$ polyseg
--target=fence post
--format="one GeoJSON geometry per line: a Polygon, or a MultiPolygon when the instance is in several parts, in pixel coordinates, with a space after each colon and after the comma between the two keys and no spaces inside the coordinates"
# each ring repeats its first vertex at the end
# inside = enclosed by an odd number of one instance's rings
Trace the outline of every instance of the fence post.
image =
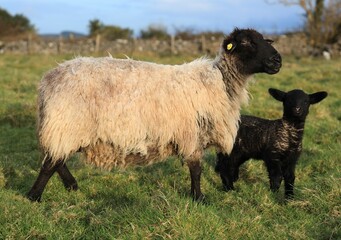
{"type": "Polygon", "coordinates": [[[32,34],[30,33],[28,33],[27,42],[27,54],[31,54],[31,50],[32,38],[32,34]]]}
{"type": "Polygon", "coordinates": [[[61,54],[63,50],[62,51],[63,43],[63,37],[64,36],[60,35],[58,40],[57,47],[57,53],[60,54],[61,54]]]}
{"type": "Polygon", "coordinates": [[[137,43],[135,42],[137,41],[135,37],[134,36],[131,40],[130,38],[131,45],[130,52],[130,56],[134,56],[133,55],[135,51],[135,48],[137,43]]]}
{"type": "Polygon", "coordinates": [[[171,54],[175,54],[175,36],[173,35],[171,35],[171,54]]]}
{"type": "Polygon", "coordinates": [[[69,39],[72,43],[73,41],[74,43],[75,37],[73,33],[70,33],[69,35],[69,39]]]}
{"type": "Polygon", "coordinates": [[[207,48],[206,46],[206,42],[205,35],[202,34],[201,37],[201,48],[202,52],[206,52],[207,48]]]}
{"type": "Polygon", "coordinates": [[[100,48],[101,35],[99,34],[96,35],[95,46],[95,53],[98,53],[100,48]]]}

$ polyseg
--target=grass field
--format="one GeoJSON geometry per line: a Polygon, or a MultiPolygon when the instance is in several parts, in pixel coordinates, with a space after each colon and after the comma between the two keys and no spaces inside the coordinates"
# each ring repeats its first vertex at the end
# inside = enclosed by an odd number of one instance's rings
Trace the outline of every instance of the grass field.
{"type": "MultiPolygon", "coordinates": [[[[35,132],[36,98],[38,82],[45,71],[71,56],[12,56],[0,55],[0,239],[341,239],[341,100],[340,96],[341,82],[341,60],[324,61],[320,59],[303,59],[283,58],[284,66],[279,74],[271,76],[263,74],[256,75],[256,81],[250,85],[251,100],[249,106],[243,107],[243,112],[267,118],[279,118],[282,114],[282,105],[269,96],[267,89],[272,87],[287,91],[298,87],[310,93],[323,90],[328,92],[329,96],[319,104],[312,106],[307,120],[303,145],[303,152],[297,166],[296,176],[295,200],[286,203],[283,198],[283,185],[279,193],[270,193],[266,171],[262,163],[258,161],[250,161],[242,167],[240,180],[235,184],[236,190],[228,193],[223,192],[219,176],[214,172],[215,156],[214,148],[208,150],[203,163],[202,190],[206,194],[207,204],[193,203],[189,195],[190,181],[188,169],[175,157],[161,163],[146,167],[130,168],[123,170],[117,169],[107,172],[86,165],[76,156],[69,161],[69,168],[78,181],[80,188],[78,192],[66,192],[58,176],[54,176],[47,186],[41,203],[32,203],[24,197],[37,177],[42,158],[39,152],[35,132]]],[[[172,64],[190,61],[193,57],[166,57],[160,58],[151,56],[143,59],[172,64]]]]}

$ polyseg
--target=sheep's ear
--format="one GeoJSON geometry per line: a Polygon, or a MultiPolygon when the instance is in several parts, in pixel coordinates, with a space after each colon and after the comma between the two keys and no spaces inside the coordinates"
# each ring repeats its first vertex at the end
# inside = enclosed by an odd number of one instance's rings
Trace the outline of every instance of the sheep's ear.
{"type": "Polygon", "coordinates": [[[283,91],[272,88],[271,87],[268,91],[270,95],[276,99],[277,100],[283,102],[286,95],[286,92],[283,92],[283,91]]]}
{"type": "Polygon", "coordinates": [[[322,92],[318,92],[311,94],[309,94],[310,104],[314,104],[319,102],[323,100],[323,99],[327,97],[328,93],[324,91],[320,91],[322,92]]]}
{"type": "Polygon", "coordinates": [[[235,41],[233,40],[226,40],[224,43],[224,48],[226,52],[231,53],[233,52],[237,45],[235,41]]]}

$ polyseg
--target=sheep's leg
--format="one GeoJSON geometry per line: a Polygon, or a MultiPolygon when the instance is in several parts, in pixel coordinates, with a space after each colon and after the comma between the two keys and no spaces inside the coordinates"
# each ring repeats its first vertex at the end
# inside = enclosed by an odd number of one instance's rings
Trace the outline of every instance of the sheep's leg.
{"type": "Polygon", "coordinates": [[[47,183],[51,177],[63,163],[64,162],[60,161],[53,165],[51,157],[48,157],[44,162],[43,166],[41,167],[40,172],[33,186],[27,195],[28,199],[32,201],[39,201],[41,200],[41,196],[47,183]]]}
{"type": "Polygon", "coordinates": [[[200,180],[202,168],[201,167],[200,161],[191,161],[187,164],[188,166],[190,171],[191,181],[191,194],[194,200],[198,201],[202,201],[204,198],[204,196],[201,191],[200,186],[200,180]]]}
{"type": "Polygon", "coordinates": [[[276,192],[279,190],[282,180],[281,162],[277,160],[269,160],[271,161],[266,161],[266,164],[269,176],[270,182],[270,188],[272,192],[276,192]]]}
{"type": "Polygon", "coordinates": [[[287,167],[283,171],[284,180],[285,186],[285,196],[288,200],[289,199],[293,198],[294,194],[293,189],[294,189],[295,173],[295,164],[292,165],[287,167]]]}
{"type": "Polygon", "coordinates": [[[57,171],[59,175],[63,182],[65,188],[70,191],[71,190],[77,190],[78,188],[78,186],[77,182],[73,176],[70,172],[65,163],[61,165],[57,168],[57,171]]]}

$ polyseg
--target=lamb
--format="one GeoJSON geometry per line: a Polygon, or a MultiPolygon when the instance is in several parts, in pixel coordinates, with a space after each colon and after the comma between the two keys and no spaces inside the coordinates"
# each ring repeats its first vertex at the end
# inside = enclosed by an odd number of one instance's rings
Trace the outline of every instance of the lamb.
{"type": "Polygon", "coordinates": [[[78,190],[78,184],[66,166],[66,162],[70,155],[78,151],[85,152],[87,161],[104,169],[149,164],[163,160],[172,155],[181,156],[188,165],[191,178],[191,194],[194,199],[199,201],[204,198],[200,188],[201,166],[200,161],[207,147],[214,146],[222,152],[227,153],[231,151],[237,131],[240,114],[240,106],[248,101],[247,84],[253,74],[263,72],[275,75],[281,68],[281,56],[271,44],[271,40],[264,39],[260,33],[251,29],[236,29],[223,40],[219,54],[214,60],[202,58],[180,65],[164,65],[128,59],[115,59],[111,57],[97,58],[78,58],[64,62],[47,73],[41,80],[38,97],[38,137],[45,158],[37,179],[28,194],[28,198],[33,201],[39,201],[47,183],[54,172],[58,172],[67,190],[78,190]]]}
{"type": "Polygon", "coordinates": [[[287,199],[293,198],[294,193],[295,167],[302,150],[302,143],[305,121],[308,114],[310,105],[320,102],[327,96],[327,92],[318,92],[311,94],[307,94],[301,90],[294,90],[287,92],[269,88],[270,95],[279,101],[283,102],[284,113],[282,119],[273,120],[269,120],[252,116],[242,115],[240,125],[232,152],[229,154],[219,153],[217,156],[218,159],[216,167],[216,171],[220,173],[221,179],[226,191],[234,189],[233,183],[239,178],[239,166],[251,158],[264,160],[269,175],[270,183],[270,188],[273,192],[278,191],[282,180],[284,177],[285,189],[285,195],[287,199]]]}

